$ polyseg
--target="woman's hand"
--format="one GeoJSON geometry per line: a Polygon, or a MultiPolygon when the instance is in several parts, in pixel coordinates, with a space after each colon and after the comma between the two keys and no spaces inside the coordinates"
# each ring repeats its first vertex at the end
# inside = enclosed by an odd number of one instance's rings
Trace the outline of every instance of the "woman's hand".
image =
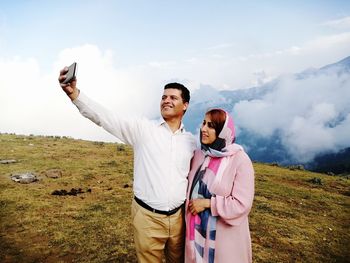
{"type": "Polygon", "coordinates": [[[203,211],[208,208],[210,208],[210,204],[211,200],[209,199],[193,199],[189,201],[189,209],[192,214],[195,215],[203,211]]]}

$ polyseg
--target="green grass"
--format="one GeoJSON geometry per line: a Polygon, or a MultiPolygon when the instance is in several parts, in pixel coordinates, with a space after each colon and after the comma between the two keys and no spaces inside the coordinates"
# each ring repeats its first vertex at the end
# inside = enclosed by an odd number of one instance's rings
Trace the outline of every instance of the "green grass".
{"type": "MultiPolygon", "coordinates": [[[[130,219],[130,206],[132,198],[132,167],[133,153],[131,148],[125,145],[77,140],[67,138],[0,134],[0,159],[17,159],[18,163],[0,164],[0,262],[136,262],[130,219]],[[11,173],[32,172],[40,177],[40,181],[30,184],[19,184],[10,180],[11,173]],[[50,194],[55,190],[65,189],[70,192],[71,188],[81,188],[85,193],[74,196],[56,196],[50,194]],[[62,173],[62,177],[55,179],[46,177],[45,172],[52,169],[59,169],[62,173]],[[86,191],[91,188],[91,193],[86,191]]],[[[256,174],[256,191],[254,203],[250,218],[254,262],[349,262],[350,227],[350,182],[346,177],[330,176],[298,170],[293,171],[283,168],[254,162],[256,174]],[[312,178],[320,178],[322,185],[312,183],[312,178]]]]}

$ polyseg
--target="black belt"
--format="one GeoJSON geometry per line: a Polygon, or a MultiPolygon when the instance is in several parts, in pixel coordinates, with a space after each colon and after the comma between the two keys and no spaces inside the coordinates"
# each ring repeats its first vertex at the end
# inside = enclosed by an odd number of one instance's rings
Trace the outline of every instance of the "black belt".
{"type": "Polygon", "coordinates": [[[164,211],[155,209],[151,207],[135,196],[134,195],[134,200],[142,207],[152,212],[156,213],[170,216],[171,215],[175,214],[178,210],[184,206],[184,204],[176,208],[169,211],[164,211]]]}

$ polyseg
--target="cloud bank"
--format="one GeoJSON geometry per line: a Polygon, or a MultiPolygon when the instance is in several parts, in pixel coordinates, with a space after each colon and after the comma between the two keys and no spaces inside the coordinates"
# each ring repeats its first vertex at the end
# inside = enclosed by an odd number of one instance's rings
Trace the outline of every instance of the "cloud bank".
{"type": "Polygon", "coordinates": [[[301,78],[294,76],[287,76],[282,78],[276,89],[259,100],[247,101],[242,101],[236,104],[233,111],[237,119],[239,119],[239,127],[246,129],[261,137],[268,138],[277,133],[281,136],[282,144],[297,161],[304,162],[311,161],[318,153],[331,152],[335,152],[346,147],[350,147],[350,74],[346,73],[339,75],[338,71],[334,70],[321,74],[312,74],[305,78],[301,78]]]}
{"type": "Polygon", "coordinates": [[[150,72],[140,67],[129,69],[119,69],[113,65],[114,61],[113,52],[108,50],[104,51],[93,45],[84,45],[82,46],[63,50],[59,55],[52,68],[46,69],[41,68],[37,60],[33,58],[23,58],[17,57],[6,60],[0,60],[0,87],[1,91],[0,102],[1,113],[0,118],[0,132],[11,132],[19,134],[57,135],[94,140],[113,141],[117,140],[88,120],[81,117],[75,107],[61,90],[57,80],[59,72],[65,65],[69,65],[74,61],[78,61],[78,87],[85,93],[113,111],[117,111],[123,114],[155,116],[158,111],[158,100],[163,83],[155,77],[156,71],[150,72]]]}
{"type": "MultiPolygon", "coordinates": [[[[118,61],[118,54],[114,54],[114,50],[103,50],[95,45],[88,44],[65,49],[58,53],[56,59],[46,67],[42,66],[41,61],[33,57],[22,57],[0,58],[0,132],[11,132],[22,134],[62,135],[92,140],[115,141],[113,137],[81,116],[61,90],[57,80],[59,70],[65,65],[69,65],[74,61],[78,62],[78,87],[85,93],[113,111],[117,111],[123,114],[132,114],[155,118],[159,117],[159,101],[163,85],[168,82],[175,81],[183,83],[190,88],[193,95],[200,86],[208,85],[221,89],[237,89],[265,83],[282,74],[300,71],[311,66],[322,66],[342,58],[350,54],[350,32],[344,32],[337,34],[315,39],[298,46],[291,47],[284,50],[265,53],[238,55],[234,44],[225,42],[197,52],[197,56],[184,59],[170,57],[165,61],[153,61],[143,64],[122,67],[118,61]]],[[[271,104],[272,97],[265,100],[252,103],[250,107],[263,109],[261,114],[273,110],[271,104]]],[[[268,134],[272,128],[285,121],[276,116],[271,120],[266,119],[266,123],[272,122],[271,127],[260,127],[262,135],[268,134]]],[[[302,119],[295,121],[293,129],[297,131],[302,119]]],[[[295,80],[286,80],[285,86],[294,85],[295,80]]],[[[293,134],[298,132],[290,130],[287,138],[294,138],[293,134]]],[[[289,100],[295,101],[295,97],[289,97],[284,105],[289,105],[289,100]]],[[[337,114],[339,106],[331,103],[337,114]]],[[[290,112],[282,107],[282,102],[280,112],[290,112]]],[[[333,81],[340,82],[335,75],[333,81]]],[[[280,93],[289,91],[281,89],[280,93]]],[[[308,116],[300,116],[308,120],[308,116]]],[[[300,96],[300,92],[293,95],[300,96]]],[[[242,101],[241,107],[245,106],[242,101]]]]}
{"type": "Polygon", "coordinates": [[[341,17],[343,18],[328,21],[322,24],[321,26],[326,26],[331,28],[342,29],[349,29],[350,27],[350,17],[348,16],[346,17],[341,17]]]}

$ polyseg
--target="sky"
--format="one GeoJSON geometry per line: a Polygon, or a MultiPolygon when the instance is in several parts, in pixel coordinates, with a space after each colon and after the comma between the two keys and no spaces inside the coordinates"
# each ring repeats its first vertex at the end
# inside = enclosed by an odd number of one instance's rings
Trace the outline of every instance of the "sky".
{"type": "MultiPolygon", "coordinates": [[[[136,1],[0,1],[0,133],[6,133],[65,136],[81,139],[104,141],[117,141],[113,137],[80,115],[75,107],[61,90],[57,80],[60,69],[76,61],[78,65],[78,86],[81,91],[110,109],[124,114],[137,115],[153,118],[159,117],[159,102],[164,84],[175,81],[183,83],[194,93],[205,84],[220,90],[225,89],[229,90],[242,89],[261,85],[279,76],[299,72],[309,68],[317,68],[340,60],[350,55],[350,1],[323,0],[265,1],[212,1],[206,0],[180,1],[136,1]]],[[[244,103],[238,109],[241,116],[245,116],[244,103]]],[[[321,105],[314,113],[327,109],[328,105],[321,105]]]]}

